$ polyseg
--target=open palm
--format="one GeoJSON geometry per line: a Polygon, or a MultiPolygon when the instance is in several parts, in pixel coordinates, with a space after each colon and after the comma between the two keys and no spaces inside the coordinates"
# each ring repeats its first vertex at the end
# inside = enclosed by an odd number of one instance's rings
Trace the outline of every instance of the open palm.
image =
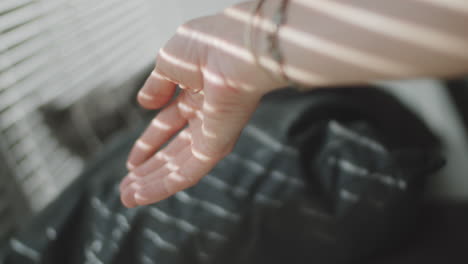
{"type": "MultiPolygon", "coordinates": [[[[134,145],[129,158],[128,166],[132,171],[121,183],[122,200],[127,207],[131,207],[153,203],[165,198],[196,183],[214,167],[216,163],[231,151],[242,129],[254,110],[258,100],[245,101],[235,100],[236,95],[230,95],[225,90],[221,95],[219,90],[225,88],[213,86],[206,86],[199,92],[183,91],[153,119],[150,125],[134,145]],[[169,144],[162,148],[161,147],[172,138],[169,144]]],[[[163,94],[168,99],[170,94],[175,88],[175,84],[163,79],[159,74],[153,73],[145,86],[139,94],[139,100],[142,105],[148,108],[156,108],[154,97],[163,94]]],[[[159,99],[159,105],[164,102],[159,99]]]]}
{"type": "MultiPolygon", "coordinates": [[[[179,27],[177,32],[158,54],[156,66],[138,95],[138,101],[144,107],[150,109],[162,109],[134,145],[129,157],[127,167],[131,172],[123,180],[120,187],[122,202],[128,207],[155,203],[195,184],[204,176],[223,158],[230,153],[243,129],[268,87],[280,85],[253,62],[252,54],[243,47],[242,39],[245,22],[235,20],[223,14],[200,18],[179,27]],[[171,102],[178,84],[183,90],[171,102]]],[[[247,4],[240,4],[238,8],[248,8],[247,4]]]]}

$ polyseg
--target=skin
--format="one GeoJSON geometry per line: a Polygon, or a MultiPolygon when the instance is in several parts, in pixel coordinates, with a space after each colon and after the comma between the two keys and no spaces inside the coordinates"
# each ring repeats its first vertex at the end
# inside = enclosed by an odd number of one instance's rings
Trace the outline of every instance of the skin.
{"type": "MultiPolygon", "coordinates": [[[[286,81],[279,77],[279,66],[270,57],[265,47],[268,32],[272,30],[268,18],[272,17],[279,4],[280,0],[268,0],[262,10],[262,19],[253,24],[253,51],[259,59],[259,64],[255,63],[253,53],[244,44],[244,36],[254,2],[250,1],[228,8],[216,15],[198,18],[180,26],[176,33],[159,52],[155,68],[138,94],[138,101],[144,108],[161,110],[135,144],[129,156],[127,166],[130,172],[122,181],[120,188],[122,202],[128,208],[157,202],[194,185],[232,150],[242,130],[255,110],[262,96],[271,91],[286,86],[286,81]],[[173,99],[177,85],[182,88],[182,92],[173,99]]],[[[378,80],[399,79],[421,77],[450,77],[468,73],[468,31],[464,21],[468,16],[468,1],[420,0],[415,1],[397,0],[377,5],[372,0],[338,1],[322,1],[292,0],[288,10],[288,20],[279,33],[279,42],[285,59],[284,70],[289,79],[308,87],[363,83],[368,83],[378,80]]]]}

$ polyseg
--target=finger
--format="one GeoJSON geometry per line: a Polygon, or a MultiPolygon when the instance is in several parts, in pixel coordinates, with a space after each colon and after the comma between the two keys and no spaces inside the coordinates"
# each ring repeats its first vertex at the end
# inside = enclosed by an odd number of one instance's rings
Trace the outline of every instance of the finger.
{"type": "Polygon", "coordinates": [[[190,187],[195,184],[213,168],[217,161],[213,159],[205,159],[207,158],[195,152],[190,147],[190,152],[186,161],[180,166],[179,170],[170,173],[166,175],[156,175],[152,178],[147,180],[145,183],[137,186],[134,198],[136,203],[140,205],[145,205],[157,202],[169,197],[177,192],[190,187]]]}
{"type": "Polygon", "coordinates": [[[162,177],[171,173],[173,171],[167,166],[163,166],[158,169],[150,174],[143,177],[139,177],[131,182],[127,186],[123,186],[121,190],[122,198],[121,198],[124,205],[134,205],[134,206],[138,205],[135,199],[136,192],[142,188],[150,186],[152,192],[160,192],[159,190],[160,186],[158,186],[158,179],[162,177]]]}
{"type": "Polygon", "coordinates": [[[139,178],[132,172],[131,172],[123,178],[119,186],[120,193],[122,194],[124,191],[125,187],[132,183],[133,182],[139,178]]]}
{"type": "Polygon", "coordinates": [[[178,131],[182,129],[186,125],[187,121],[181,114],[177,106],[177,100],[176,100],[165,108],[154,118],[149,126],[142,135],[136,142],[131,151],[128,159],[127,164],[136,168],[136,167],[140,165],[150,157],[166,142],[178,131]]]}
{"type": "Polygon", "coordinates": [[[176,88],[176,84],[168,80],[168,78],[164,76],[155,70],[153,70],[147,79],[144,85],[140,90],[138,94],[137,99],[141,106],[148,109],[156,109],[161,107],[168,103],[168,101],[173,97],[176,88]]]}
{"type": "Polygon", "coordinates": [[[191,141],[191,137],[189,131],[188,133],[188,128],[179,133],[176,138],[173,139],[170,144],[161,151],[152,156],[152,158],[148,160],[142,165],[138,167],[125,177],[122,181],[120,185],[120,190],[122,193],[124,188],[136,180],[149,174],[155,171],[161,167],[168,162],[174,159],[174,157],[186,147],[190,146],[191,141]]]}
{"type": "Polygon", "coordinates": [[[135,193],[133,200],[140,205],[144,205],[152,203],[159,201],[158,197],[162,196],[167,197],[163,179],[167,177],[173,173],[176,173],[190,156],[191,154],[190,146],[188,146],[180,152],[175,158],[169,161],[162,167],[153,172],[145,177],[141,177],[137,180],[129,185],[126,189],[132,189],[135,193]],[[141,190],[143,190],[139,196],[135,194],[141,190]],[[137,202],[136,198],[137,196],[139,200],[137,202]]]}
{"type": "Polygon", "coordinates": [[[133,208],[137,206],[138,205],[135,200],[134,198],[135,194],[135,190],[130,188],[126,188],[122,193],[121,191],[121,201],[124,206],[128,208],[133,208]]]}
{"type": "Polygon", "coordinates": [[[139,177],[137,181],[140,184],[144,185],[153,181],[161,176],[166,175],[173,171],[178,171],[185,162],[190,156],[190,145],[188,145],[183,149],[175,156],[168,160],[163,166],[159,168],[147,175],[143,177],[139,177]]]}
{"type": "Polygon", "coordinates": [[[191,145],[190,135],[186,128],[170,142],[164,149],[157,153],[151,158],[134,170],[134,173],[138,176],[145,176],[154,171],[165,164],[165,163],[171,161],[185,148],[191,145]]]}
{"type": "Polygon", "coordinates": [[[157,57],[157,63],[156,67],[158,72],[165,77],[169,77],[170,81],[180,84],[184,87],[196,90],[202,89],[203,85],[203,81],[198,62],[195,57],[199,54],[193,53],[190,57],[185,56],[187,52],[186,48],[187,39],[181,39],[177,36],[165,45],[167,46],[160,50],[157,57]]]}

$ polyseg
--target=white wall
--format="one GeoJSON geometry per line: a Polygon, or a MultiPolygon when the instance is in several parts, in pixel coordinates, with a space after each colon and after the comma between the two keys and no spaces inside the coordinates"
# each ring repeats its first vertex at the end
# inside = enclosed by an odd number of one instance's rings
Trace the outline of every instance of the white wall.
{"type": "Polygon", "coordinates": [[[155,50],[157,51],[173,34],[178,26],[191,19],[202,16],[214,14],[234,4],[243,1],[237,0],[169,0],[153,0],[153,10],[148,10],[157,22],[155,25],[154,30],[158,37],[155,43],[155,50]]]}
{"type": "Polygon", "coordinates": [[[429,186],[432,196],[436,198],[462,200],[468,200],[468,144],[465,132],[460,119],[450,98],[443,87],[440,82],[431,80],[415,80],[413,81],[408,81],[390,82],[385,84],[391,92],[397,95],[409,107],[423,118],[431,129],[442,139],[446,152],[447,164],[431,181],[429,186]]]}
{"type": "Polygon", "coordinates": [[[203,0],[199,1],[187,0],[177,0],[182,10],[182,14],[184,19],[189,19],[200,16],[205,15],[209,15],[220,11],[234,4],[243,1],[235,0],[203,0]]]}

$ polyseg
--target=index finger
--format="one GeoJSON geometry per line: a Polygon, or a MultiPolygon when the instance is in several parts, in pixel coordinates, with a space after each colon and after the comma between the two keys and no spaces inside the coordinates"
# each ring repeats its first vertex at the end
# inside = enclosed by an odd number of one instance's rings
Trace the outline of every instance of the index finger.
{"type": "Polygon", "coordinates": [[[176,87],[175,83],[170,81],[162,74],[157,71],[157,69],[154,69],[149,76],[146,81],[143,87],[139,91],[137,99],[141,106],[148,109],[156,109],[161,107],[165,105],[173,96],[175,92],[176,87]]]}

